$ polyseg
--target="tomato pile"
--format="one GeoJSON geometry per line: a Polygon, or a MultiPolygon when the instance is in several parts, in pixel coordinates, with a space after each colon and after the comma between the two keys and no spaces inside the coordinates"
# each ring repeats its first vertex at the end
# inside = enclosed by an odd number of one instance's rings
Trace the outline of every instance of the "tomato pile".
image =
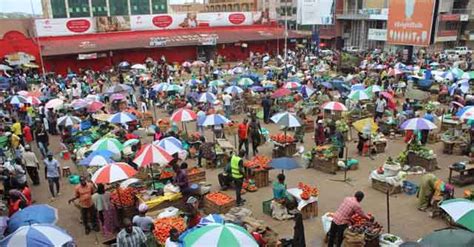
{"type": "Polygon", "coordinates": [[[199,168],[195,167],[188,169],[188,175],[193,175],[201,172],[201,170],[199,168]]]}
{"type": "Polygon", "coordinates": [[[135,201],[137,192],[138,192],[136,188],[128,188],[122,189],[124,188],[119,188],[112,191],[110,195],[110,199],[112,203],[119,206],[130,207],[135,205],[135,201]],[[118,192],[116,191],[119,190],[118,192]]]}
{"type": "Polygon", "coordinates": [[[213,192],[208,194],[207,193],[206,198],[209,200],[220,206],[223,205],[224,205],[234,200],[233,198],[225,194],[218,192],[213,192]]]}
{"type": "Polygon", "coordinates": [[[186,228],[184,219],[180,217],[166,217],[168,218],[164,218],[156,219],[154,222],[154,228],[153,233],[159,243],[164,244],[169,236],[170,231],[173,227],[177,229],[179,233],[182,233],[186,228]]]}
{"type": "Polygon", "coordinates": [[[258,188],[255,184],[255,182],[251,179],[249,180],[245,180],[243,183],[242,188],[246,190],[247,191],[251,192],[255,192],[259,189],[258,188]]]}
{"type": "Polygon", "coordinates": [[[168,179],[173,177],[174,175],[174,173],[169,171],[163,170],[162,170],[160,174],[160,179],[168,179]]]}
{"type": "Polygon", "coordinates": [[[319,191],[316,187],[312,187],[301,182],[298,183],[298,188],[302,190],[302,192],[300,195],[301,199],[306,200],[307,200],[312,196],[316,197],[319,195],[319,191]]]}
{"type": "Polygon", "coordinates": [[[282,133],[282,134],[271,135],[270,137],[271,139],[272,140],[279,143],[291,143],[295,141],[295,140],[292,136],[286,135],[282,133]]]}
{"type": "Polygon", "coordinates": [[[258,171],[260,170],[264,170],[269,168],[268,164],[269,164],[271,160],[267,157],[259,155],[255,156],[250,160],[244,162],[244,166],[248,168],[253,168],[258,171]]]}
{"type": "MultiPolygon", "coordinates": [[[[351,232],[363,233],[367,235],[374,236],[379,235],[382,231],[383,227],[377,222],[372,222],[357,214],[356,214],[351,217],[351,220],[352,224],[350,228],[351,232]]],[[[367,214],[371,217],[373,216],[369,213],[367,214]]]]}

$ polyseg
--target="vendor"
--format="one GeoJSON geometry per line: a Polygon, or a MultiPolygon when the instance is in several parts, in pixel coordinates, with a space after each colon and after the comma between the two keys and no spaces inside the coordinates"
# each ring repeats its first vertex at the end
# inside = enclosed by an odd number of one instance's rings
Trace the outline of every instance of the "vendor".
{"type": "Polygon", "coordinates": [[[198,200],[194,197],[192,196],[187,199],[185,206],[185,214],[187,217],[187,225],[188,229],[192,228],[196,226],[200,223],[202,217],[201,214],[198,209],[199,205],[199,204],[198,200]]]}
{"type": "Polygon", "coordinates": [[[221,190],[225,191],[226,190],[231,186],[232,182],[231,171],[231,167],[229,162],[224,168],[223,172],[219,173],[218,176],[218,181],[221,188],[221,190]]]}
{"type": "Polygon", "coordinates": [[[440,179],[431,173],[423,175],[417,195],[418,199],[418,210],[425,212],[429,206],[434,204],[434,202],[440,201],[443,199],[447,199],[452,197],[453,191],[453,186],[445,183],[440,179]]]}
{"type": "Polygon", "coordinates": [[[180,166],[176,165],[173,166],[173,171],[174,171],[176,175],[175,176],[173,179],[172,183],[180,188],[180,192],[186,197],[191,191],[190,187],[189,186],[188,177],[187,173],[180,168],[180,166]]]}
{"type": "Polygon", "coordinates": [[[339,247],[341,246],[344,232],[350,223],[351,217],[356,214],[357,214],[371,221],[372,217],[364,213],[359,203],[364,199],[364,193],[358,190],[353,197],[346,197],[333,216],[333,220],[330,229],[329,233],[328,247],[332,247],[335,245],[339,247]]]}
{"type": "Polygon", "coordinates": [[[287,187],[285,183],[285,178],[284,174],[278,174],[277,179],[279,181],[274,181],[273,184],[273,200],[271,204],[272,213],[272,217],[278,220],[284,220],[289,219],[294,217],[288,213],[288,211],[286,207],[287,202],[290,198],[288,194],[287,193],[287,187]]]}

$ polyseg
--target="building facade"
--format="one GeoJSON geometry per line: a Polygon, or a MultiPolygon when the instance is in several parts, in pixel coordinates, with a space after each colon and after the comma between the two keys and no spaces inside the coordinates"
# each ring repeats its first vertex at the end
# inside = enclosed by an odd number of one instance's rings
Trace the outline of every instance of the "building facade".
{"type": "Polygon", "coordinates": [[[205,6],[206,4],[206,12],[229,12],[236,11],[234,12],[243,11],[257,11],[257,0],[207,0],[205,6]]]}
{"type": "Polygon", "coordinates": [[[108,16],[123,16],[138,15],[161,14],[168,12],[168,5],[167,0],[42,0],[43,12],[44,18],[72,18],[85,17],[108,16]]]}

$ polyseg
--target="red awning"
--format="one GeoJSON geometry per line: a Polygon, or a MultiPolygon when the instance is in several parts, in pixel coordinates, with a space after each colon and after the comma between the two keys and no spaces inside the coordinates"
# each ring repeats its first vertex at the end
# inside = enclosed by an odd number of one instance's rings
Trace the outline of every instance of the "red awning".
{"type": "MultiPolygon", "coordinates": [[[[186,29],[147,31],[121,32],[67,36],[55,37],[46,37],[40,38],[43,55],[48,56],[85,53],[114,50],[145,48],[170,47],[182,46],[203,45],[223,44],[228,43],[256,41],[280,39],[284,39],[284,29],[276,26],[247,26],[243,27],[223,27],[186,29]]],[[[306,36],[289,31],[288,38],[303,38],[306,36]]]]}

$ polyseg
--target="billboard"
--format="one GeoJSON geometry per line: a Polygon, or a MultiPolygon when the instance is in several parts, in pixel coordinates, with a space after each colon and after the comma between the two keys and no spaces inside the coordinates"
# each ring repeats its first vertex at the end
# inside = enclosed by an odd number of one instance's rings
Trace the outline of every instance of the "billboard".
{"type": "Polygon", "coordinates": [[[388,32],[387,41],[389,44],[402,45],[425,46],[430,46],[433,22],[433,17],[436,0],[390,0],[389,7],[389,13],[387,27],[388,32]]]}
{"type": "Polygon", "coordinates": [[[334,4],[335,0],[298,0],[297,15],[297,20],[298,24],[303,25],[329,25],[333,24],[334,8],[335,8],[334,4]]]}
{"type": "Polygon", "coordinates": [[[258,24],[270,24],[270,15],[268,11],[262,12],[224,12],[202,13],[189,13],[146,15],[120,16],[86,18],[42,19],[35,20],[37,36],[64,36],[95,33],[102,32],[131,31],[158,30],[204,27],[231,26],[238,26],[258,24]]]}

